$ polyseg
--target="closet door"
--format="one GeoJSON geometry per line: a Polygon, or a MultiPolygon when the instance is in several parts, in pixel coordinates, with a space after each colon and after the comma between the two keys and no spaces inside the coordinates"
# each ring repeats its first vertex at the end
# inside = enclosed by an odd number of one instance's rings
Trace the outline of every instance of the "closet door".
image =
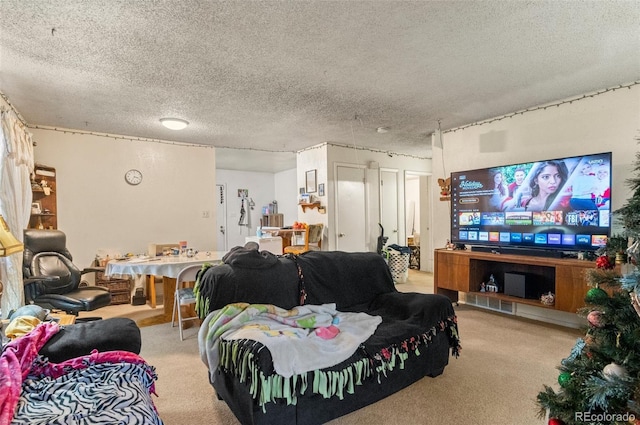
{"type": "Polygon", "coordinates": [[[380,169],[380,222],[384,230],[384,236],[388,238],[387,245],[398,244],[398,230],[399,226],[398,221],[398,170],[390,170],[380,169]]]}
{"type": "Polygon", "coordinates": [[[336,250],[350,252],[367,252],[366,235],[366,231],[368,220],[366,211],[365,184],[365,172],[364,168],[341,166],[337,166],[336,196],[336,250]]]}

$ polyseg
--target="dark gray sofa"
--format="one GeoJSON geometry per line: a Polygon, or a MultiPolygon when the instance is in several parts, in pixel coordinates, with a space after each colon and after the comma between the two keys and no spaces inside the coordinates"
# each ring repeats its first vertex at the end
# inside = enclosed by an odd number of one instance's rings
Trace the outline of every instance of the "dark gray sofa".
{"type": "Polygon", "coordinates": [[[233,362],[211,366],[210,379],[218,397],[226,402],[242,424],[320,424],[368,405],[388,396],[427,376],[435,377],[443,373],[451,354],[457,357],[460,348],[456,318],[452,304],[447,297],[433,294],[401,293],[395,288],[388,266],[380,255],[374,253],[310,252],[297,256],[277,257],[269,253],[236,247],[227,254],[222,265],[203,268],[195,287],[198,313],[205,321],[199,335],[201,354],[206,345],[203,341],[207,332],[207,316],[230,303],[272,304],[288,310],[298,305],[335,303],[338,311],[361,312],[382,317],[382,322],[371,337],[364,342],[349,359],[330,367],[288,380],[276,375],[269,350],[253,341],[223,341],[224,349],[238,353],[236,358],[248,359],[259,373],[247,377],[245,365],[233,362]],[[324,380],[331,389],[318,390],[317,380],[324,380]]]}

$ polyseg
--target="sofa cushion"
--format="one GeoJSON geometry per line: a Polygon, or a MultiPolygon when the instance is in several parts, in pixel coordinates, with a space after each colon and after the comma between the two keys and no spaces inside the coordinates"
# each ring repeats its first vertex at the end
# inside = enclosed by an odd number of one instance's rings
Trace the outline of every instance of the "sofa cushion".
{"type": "Polygon", "coordinates": [[[233,248],[223,256],[222,261],[223,263],[247,269],[267,269],[274,266],[277,263],[278,259],[273,253],[266,251],[259,251],[248,244],[243,247],[237,246],[233,248]]]}
{"type": "Polygon", "coordinates": [[[246,302],[252,304],[272,304],[285,309],[290,309],[300,304],[300,295],[298,273],[295,264],[289,259],[282,257],[277,257],[265,251],[260,252],[242,247],[235,247],[224,258],[225,264],[212,266],[205,270],[198,279],[195,290],[198,301],[196,307],[197,313],[202,319],[211,312],[228,304],[239,302],[246,302]]]}
{"type": "Polygon", "coordinates": [[[397,292],[389,269],[382,256],[375,253],[364,252],[358,253],[348,253],[337,251],[315,251],[302,254],[295,259],[302,270],[304,285],[307,295],[306,304],[319,304],[336,303],[338,311],[366,311],[371,303],[378,295],[391,292],[397,292]]]}
{"type": "Polygon", "coordinates": [[[277,257],[265,251],[260,252],[242,247],[234,247],[224,258],[225,264],[210,267],[200,277],[196,286],[196,292],[198,299],[197,312],[201,319],[211,312],[232,303],[245,302],[252,304],[272,304],[285,309],[289,309],[302,304],[326,304],[335,303],[339,311],[365,311],[379,294],[397,292],[389,269],[382,256],[375,253],[348,253],[337,251],[311,251],[298,256],[277,257]]]}

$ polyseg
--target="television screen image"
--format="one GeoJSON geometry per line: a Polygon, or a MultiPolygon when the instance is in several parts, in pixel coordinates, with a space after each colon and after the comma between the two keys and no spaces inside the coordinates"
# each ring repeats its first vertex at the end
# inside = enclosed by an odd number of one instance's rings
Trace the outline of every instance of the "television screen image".
{"type": "Polygon", "coordinates": [[[481,246],[533,248],[562,251],[580,251],[595,250],[604,245],[611,233],[611,152],[508,165],[457,172],[451,173],[451,242],[481,246]]]}

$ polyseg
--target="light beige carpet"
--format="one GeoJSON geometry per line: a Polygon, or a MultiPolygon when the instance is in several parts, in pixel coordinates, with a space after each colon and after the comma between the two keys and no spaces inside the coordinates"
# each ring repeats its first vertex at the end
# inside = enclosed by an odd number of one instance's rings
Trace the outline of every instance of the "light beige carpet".
{"type": "MultiPolygon", "coordinates": [[[[544,384],[553,385],[557,380],[557,368],[562,358],[567,357],[577,338],[584,334],[578,330],[553,326],[461,305],[456,308],[463,351],[458,359],[452,358],[443,375],[436,378],[424,378],[407,388],[379,402],[332,421],[331,425],[367,425],[378,423],[398,425],[417,424],[451,425],[456,424],[493,425],[540,425],[544,422],[537,418],[536,396],[544,384]]],[[[170,323],[142,328],[143,347],[141,355],[152,365],[156,367],[158,375],[157,388],[158,397],[153,399],[166,425],[225,425],[239,423],[223,401],[218,401],[209,382],[206,368],[200,359],[195,328],[185,330],[185,341],[180,341],[177,328],[172,328],[170,323]]],[[[398,286],[398,290],[428,292],[429,279],[414,281],[398,286]]],[[[108,307],[113,312],[119,309],[108,307]]]]}

